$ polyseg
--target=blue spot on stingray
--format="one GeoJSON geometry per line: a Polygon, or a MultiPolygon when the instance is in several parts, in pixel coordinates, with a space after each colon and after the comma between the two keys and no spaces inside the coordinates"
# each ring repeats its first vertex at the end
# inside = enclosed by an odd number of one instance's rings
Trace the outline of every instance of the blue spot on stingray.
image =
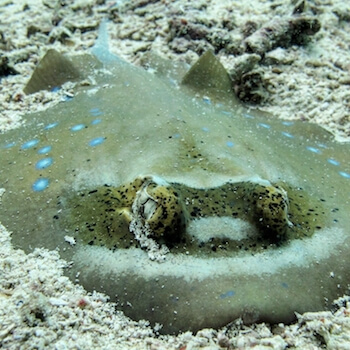
{"type": "Polygon", "coordinates": [[[44,190],[48,187],[49,183],[49,179],[45,178],[40,178],[36,180],[32,186],[32,189],[37,192],[43,191],[44,190]]]}
{"type": "Polygon", "coordinates": [[[103,114],[103,112],[98,108],[94,108],[90,109],[89,113],[93,116],[99,116],[103,114]]]}
{"type": "Polygon", "coordinates": [[[228,298],[226,297],[231,297],[235,295],[235,292],[231,290],[229,291],[227,291],[227,292],[220,295],[220,298],[223,299],[228,298]]]}
{"type": "Polygon", "coordinates": [[[282,124],[286,126],[290,126],[294,124],[294,122],[290,121],[283,121],[282,124]]]}
{"type": "Polygon", "coordinates": [[[12,142],[7,144],[3,147],[6,149],[13,148],[11,147],[15,146],[16,143],[14,142],[12,142]]]}
{"type": "Polygon", "coordinates": [[[344,172],[345,171],[340,171],[339,174],[343,177],[349,179],[350,179],[350,173],[344,172]]]}
{"type": "Polygon", "coordinates": [[[52,147],[53,146],[45,146],[41,148],[40,148],[37,153],[40,154],[45,154],[51,151],[52,147]]]}
{"type": "Polygon", "coordinates": [[[233,114],[231,112],[223,110],[221,110],[221,113],[226,115],[230,116],[233,114]]]}
{"type": "Polygon", "coordinates": [[[250,119],[254,119],[255,117],[247,113],[245,113],[242,115],[246,118],[250,119]]]}
{"type": "Polygon", "coordinates": [[[46,157],[48,158],[44,158],[40,160],[36,163],[35,168],[39,170],[48,168],[48,167],[52,165],[53,161],[54,160],[50,157],[46,157]]]}
{"type": "Polygon", "coordinates": [[[35,146],[39,143],[39,140],[35,139],[34,139],[32,140],[31,140],[25,143],[21,146],[21,149],[27,149],[31,148],[35,146]]]}
{"type": "Polygon", "coordinates": [[[71,131],[76,132],[81,130],[85,128],[85,125],[83,124],[78,124],[70,128],[71,131]]]}
{"type": "Polygon", "coordinates": [[[88,145],[93,147],[101,144],[105,141],[105,138],[103,137],[99,137],[95,138],[90,141],[89,141],[88,145]]]}
{"type": "Polygon", "coordinates": [[[234,145],[235,144],[231,141],[227,141],[226,144],[228,147],[233,147],[234,145]]]}
{"type": "Polygon", "coordinates": [[[180,139],[180,134],[177,133],[173,135],[173,137],[178,139],[179,137],[180,139]]]}
{"type": "Polygon", "coordinates": [[[282,282],[281,285],[283,288],[288,288],[289,287],[287,283],[286,282],[282,282]]]}
{"type": "Polygon", "coordinates": [[[289,138],[294,138],[294,135],[291,134],[287,132],[282,132],[282,136],[283,135],[289,138]]]}
{"type": "Polygon", "coordinates": [[[100,119],[96,119],[92,121],[91,124],[92,125],[96,125],[102,122],[102,120],[100,119]]]}
{"type": "Polygon", "coordinates": [[[325,145],[321,143],[316,144],[321,148],[326,149],[327,149],[329,148],[325,145]]]}
{"type": "Polygon", "coordinates": [[[54,122],[54,123],[49,124],[43,129],[45,130],[49,130],[56,127],[58,124],[58,122],[54,122]]]}
{"type": "Polygon", "coordinates": [[[328,163],[333,164],[331,165],[339,166],[340,164],[341,163],[336,160],[329,158],[331,159],[327,159],[328,163]]]}
{"type": "Polygon", "coordinates": [[[271,126],[267,124],[263,123],[258,123],[258,125],[264,128],[269,129],[271,128],[271,126]]]}
{"type": "Polygon", "coordinates": [[[202,130],[205,132],[209,132],[209,129],[207,127],[203,127],[202,130]]]}
{"type": "Polygon", "coordinates": [[[317,148],[309,146],[307,146],[306,149],[312,152],[317,154],[321,154],[322,152],[317,148]]]}

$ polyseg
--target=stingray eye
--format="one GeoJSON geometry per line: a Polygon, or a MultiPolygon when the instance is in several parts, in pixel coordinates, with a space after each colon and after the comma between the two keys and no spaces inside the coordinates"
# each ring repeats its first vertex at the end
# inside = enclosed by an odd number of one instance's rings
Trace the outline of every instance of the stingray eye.
{"type": "Polygon", "coordinates": [[[150,220],[154,215],[157,208],[157,203],[153,198],[149,197],[148,197],[144,203],[143,202],[142,212],[141,214],[146,221],[150,220]]]}
{"type": "Polygon", "coordinates": [[[149,184],[149,179],[148,181],[146,177],[145,181],[141,187],[142,188],[138,191],[136,201],[138,208],[139,213],[141,216],[146,222],[150,220],[154,216],[155,212],[157,209],[157,200],[152,197],[154,190],[154,189],[157,185],[151,182],[149,184]]]}
{"type": "Polygon", "coordinates": [[[281,187],[268,186],[256,185],[252,195],[255,197],[255,205],[253,218],[266,237],[267,238],[273,241],[277,239],[280,240],[285,236],[287,228],[292,226],[293,224],[289,221],[288,216],[289,202],[287,192],[281,187]]]}
{"type": "Polygon", "coordinates": [[[146,236],[156,238],[162,237],[165,241],[175,241],[179,239],[186,227],[187,215],[184,205],[179,199],[178,195],[171,185],[167,183],[161,178],[147,176],[142,178],[140,189],[137,191],[135,199],[132,205],[133,221],[132,227],[138,227],[145,231],[146,236]]]}

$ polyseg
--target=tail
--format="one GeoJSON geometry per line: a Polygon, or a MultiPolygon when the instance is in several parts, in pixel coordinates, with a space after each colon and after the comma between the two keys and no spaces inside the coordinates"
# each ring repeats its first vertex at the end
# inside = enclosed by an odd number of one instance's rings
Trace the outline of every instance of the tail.
{"type": "Polygon", "coordinates": [[[120,57],[110,52],[109,47],[109,40],[107,24],[107,20],[103,19],[100,24],[99,30],[98,37],[94,46],[92,47],[91,52],[99,61],[105,65],[106,65],[110,64],[114,62],[125,63],[120,57]]]}

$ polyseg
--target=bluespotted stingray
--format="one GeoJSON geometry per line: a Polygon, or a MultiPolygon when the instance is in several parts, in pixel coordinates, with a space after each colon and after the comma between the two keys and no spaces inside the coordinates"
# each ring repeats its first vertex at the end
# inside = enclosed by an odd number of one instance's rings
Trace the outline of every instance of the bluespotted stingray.
{"type": "Polygon", "coordinates": [[[326,130],[305,122],[276,120],[257,111],[252,111],[237,102],[231,90],[229,78],[223,68],[211,53],[206,54],[182,77],[181,68],[163,61],[146,70],[127,63],[112,54],[102,45],[96,45],[94,52],[101,64],[90,71],[94,85],[77,88],[76,96],[46,111],[26,116],[24,126],[0,135],[0,184],[6,190],[2,197],[0,219],[12,232],[12,244],[29,252],[36,247],[58,249],[62,257],[74,263],[65,273],[88,289],[106,292],[125,314],[136,320],[143,319],[163,325],[162,332],[168,333],[222,326],[241,316],[246,323],[257,321],[291,322],[296,312],[321,310],[330,306],[330,301],[348,291],[350,279],[350,226],[349,203],[350,185],[349,144],[338,144],[326,130]]]}

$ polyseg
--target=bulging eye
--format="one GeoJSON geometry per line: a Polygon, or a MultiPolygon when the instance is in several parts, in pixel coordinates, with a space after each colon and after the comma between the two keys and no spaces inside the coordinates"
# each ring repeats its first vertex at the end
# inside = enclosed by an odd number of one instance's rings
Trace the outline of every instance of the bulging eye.
{"type": "Polygon", "coordinates": [[[150,197],[149,196],[143,204],[143,208],[142,213],[143,218],[147,221],[151,219],[154,215],[157,209],[157,202],[152,198],[150,197]]]}

